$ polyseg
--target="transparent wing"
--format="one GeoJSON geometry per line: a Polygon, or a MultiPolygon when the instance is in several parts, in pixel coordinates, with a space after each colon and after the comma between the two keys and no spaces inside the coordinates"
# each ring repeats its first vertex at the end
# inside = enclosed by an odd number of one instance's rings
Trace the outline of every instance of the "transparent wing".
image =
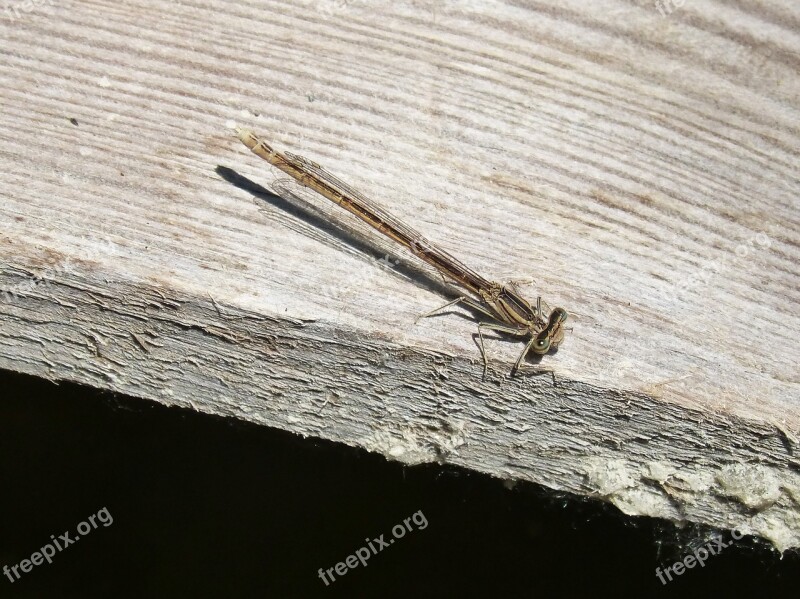
{"type": "Polygon", "coordinates": [[[303,184],[311,187],[322,195],[341,205],[361,218],[373,227],[406,246],[412,253],[436,268],[445,275],[474,292],[489,288],[490,282],[465,265],[445,250],[431,242],[420,233],[386,211],[377,204],[314,162],[300,156],[284,151],[283,156],[290,165],[324,184],[321,188],[312,181],[299,179],[303,184]],[[332,195],[326,192],[333,190],[332,195]]]}

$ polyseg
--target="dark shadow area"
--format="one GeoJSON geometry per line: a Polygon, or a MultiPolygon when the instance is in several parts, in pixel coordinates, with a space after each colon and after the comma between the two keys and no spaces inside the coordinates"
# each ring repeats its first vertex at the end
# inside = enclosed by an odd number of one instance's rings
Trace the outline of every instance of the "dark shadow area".
{"type": "Polygon", "coordinates": [[[683,559],[709,540],[709,530],[679,530],[658,520],[626,518],[610,505],[552,493],[530,484],[505,485],[502,481],[444,465],[406,467],[367,452],[228,419],[218,418],[65,383],[58,385],[27,376],[0,371],[0,477],[0,568],[17,566],[21,578],[12,583],[5,574],[0,577],[1,597],[523,597],[712,597],[778,597],[795,595],[800,579],[798,556],[780,557],[763,544],[745,536],[663,586],[654,570],[683,559]],[[18,564],[67,531],[78,540],[24,574],[18,564]],[[339,577],[334,568],[362,548],[370,553],[366,567],[360,564],[339,577]],[[114,521],[89,529],[88,519],[103,509],[114,521]],[[332,567],[336,580],[326,586],[318,574],[332,567]],[[384,534],[385,549],[374,540],[384,534]],[[84,537],[75,533],[84,521],[84,537]]]}

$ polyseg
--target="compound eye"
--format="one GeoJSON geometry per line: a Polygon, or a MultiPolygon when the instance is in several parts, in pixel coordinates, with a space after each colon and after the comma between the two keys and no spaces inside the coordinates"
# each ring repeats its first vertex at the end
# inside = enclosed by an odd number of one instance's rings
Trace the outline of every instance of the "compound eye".
{"type": "Polygon", "coordinates": [[[535,353],[540,354],[544,354],[548,352],[550,348],[551,342],[549,336],[544,336],[535,340],[533,348],[535,353]]]}

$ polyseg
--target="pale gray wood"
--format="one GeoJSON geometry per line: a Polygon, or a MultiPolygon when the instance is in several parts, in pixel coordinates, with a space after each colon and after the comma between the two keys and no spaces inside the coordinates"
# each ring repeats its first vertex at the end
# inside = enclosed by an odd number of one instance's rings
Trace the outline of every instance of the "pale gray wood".
{"type": "Polygon", "coordinates": [[[360,446],[411,464],[436,460],[610,501],[626,512],[741,529],[765,537],[781,549],[800,546],[800,401],[798,367],[800,221],[798,206],[800,11],[792,3],[693,1],[675,5],[620,1],[399,3],[395,2],[52,2],[10,3],[0,22],[0,196],[0,366],[53,379],[65,379],[360,446]],[[330,208],[286,190],[274,171],[249,153],[229,131],[234,123],[250,127],[280,148],[304,154],[369,194],[480,272],[495,279],[536,279],[523,289],[571,312],[572,329],[559,352],[527,365],[525,377],[506,377],[522,344],[489,339],[490,375],[483,381],[473,321],[453,315],[414,321],[448,299],[440,280],[416,269],[412,258],[396,252],[377,263],[388,247],[342,228],[348,217],[326,224],[330,208]],[[273,186],[282,197],[257,192],[273,186]]]}

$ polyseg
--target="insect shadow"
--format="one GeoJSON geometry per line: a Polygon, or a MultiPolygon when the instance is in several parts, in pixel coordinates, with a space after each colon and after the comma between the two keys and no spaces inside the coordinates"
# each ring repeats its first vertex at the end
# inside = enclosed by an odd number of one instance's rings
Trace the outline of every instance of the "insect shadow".
{"type": "Polygon", "coordinates": [[[376,237],[375,231],[334,205],[335,212],[320,208],[318,204],[307,197],[302,187],[288,179],[280,179],[274,183],[275,193],[229,168],[219,165],[214,169],[220,177],[238,188],[250,193],[259,209],[288,227],[339,251],[343,251],[374,267],[377,261],[391,267],[387,271],[393,276],[412,282],[429,291],[451,298],[461,295],[455,286],[449,283],[433,268],[417,263],[418,259],[410,253],[376,237]]]}

